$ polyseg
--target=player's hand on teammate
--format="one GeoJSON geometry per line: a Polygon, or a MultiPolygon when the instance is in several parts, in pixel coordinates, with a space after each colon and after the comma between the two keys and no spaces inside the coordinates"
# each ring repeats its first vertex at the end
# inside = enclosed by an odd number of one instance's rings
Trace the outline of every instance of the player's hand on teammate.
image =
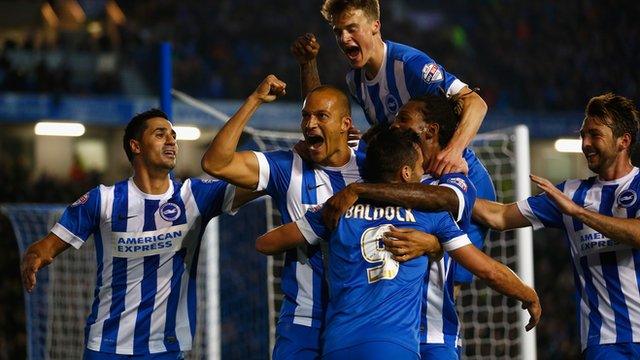
{"type": "Polygon", "coordinates": [[[302,65],[315,61],[320,48],[320,46],[316,39],[315,35],[311,33],[306,34],[298,37],[293,43],[291,47],[291,51],[298,63],[302,65]]]}
{"type": "Polygon", "coordinates": [[[425,255],[429,256],[430,260],[437,261],[443,256],[443,249],[437,237],[411,228],[398,228],[392,227],[390,231],[386,232],[384,242],[386,250],[392,253],[394,259],[402,263],[420,256],[425,255]]]}
{"type": "Polygon", "coordinates": [[[540,301],[536,292],[533,288],[530,288],[532,295],[531,294],[532,300],[523,303],[521,308],[527,310],[530,316],[530,319],[528,323],[525,327],[526,331],[529,331],[535,327],[538,323],[540,319],[542,312],[540,301]]]}
{"type": "Polygon", "coordinates": [[[335,229],[341,216],[358,200],[358,195],[354,188],[354,184],[350,184],[327,200],[323,206],[323,211],[322,216],[324,224],[331,230],[335,229]]]}
{"type": "Polygon", "coordinates": [[[542,190],[546,192],[547,196],[557,205],[561,212],[568,215],[573,216],[583,209],[583,208],[574,202],[561,191],[553,185],[550,181],[545,178],[534,175],[530,175],[530,179],[542,190]]]}
{"type": "Polygon", "coordinates": [[[256,89],[252,95],[261,102],[265,103],[269,103],[286,94],[286,83],[280,80],[274,75],[268,75],[259,85],[256,89]]]}
{"type": "Polygon", "coordinates": [[[431,158],[428,170],[427,172],[436,177],[440,177],[443,175],[451,173],[461,173],[468,174],[469,170],[468,165],[462,156],[462,152],[449,148],[445,148],[435,157],[431,158]]]}

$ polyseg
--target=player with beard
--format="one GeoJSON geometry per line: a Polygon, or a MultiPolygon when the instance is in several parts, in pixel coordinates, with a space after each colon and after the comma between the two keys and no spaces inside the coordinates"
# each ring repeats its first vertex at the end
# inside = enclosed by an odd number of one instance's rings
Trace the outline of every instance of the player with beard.
{"type": "Polygon", "coordinates": [[[497,230],[504,230],[528,226],[561,228],[565,233],[565,239],[569,246],[574,273],[579,330],[583,355],[587,360],[598,359],[640,359],[640,241],[640,202],[637,195],[640,190],[640,170],[630,163],[630,150],[636,145],[639,126],[639,113],[631,100],[610,93],[592,98],[587,105],[581,131],[582,149],[589,167],[596,175],[587,179],[570,179],[555,186],[545,179],[531,174],[531,178],[545,193],[508,205],[478,199],[473,211],[473,218],[497,230]]]}
{"type": "MultiPolygon", "coordinates": [[[[384,239],[408,226],[437,235],[437,240],[432,238],[427,253],[433,253],[439,241],[449,255],[464,264],[496,290],[522,301],[532,316],[528,330],[537,324],[540,313],[539,302],[534,290],[527,286],[505,266],[493,260],[472,245],[467,237],[455,223],[449,211],[427,212],[363,201],[353,205],[339,221],[333,233],[323,223],[318,208],[311,209],[303,218],[273,230],[257,239],[256,246],[259,251],[269,254],[307,243],[316,244],[325,240],[328,244],[328,277],[330,298],[324,335],[323,359],[420,359],[419,329],[423,324],[421,320],[422,294],[432,282],[443,281],[440,273],[426,270],[430,267],[424,255],[399,264],[386,247],[399,240],[384,239]]],[[[423,173],[423,159],[417,134],[411,131],[395,129],[382,131],[373,138],[367,152],[363,170],[364,179],[369,182],[406,184],[419,182],[423,173]]]]}
{"type": "Polygon", "coordinates": [[[133,176],[110,186],[101,185],[91,190],[69,206],[48,235],[28,248],[21,263],[21,272],[24,285],[29,293],[35,287],[37,271],[52,262],[55,257],[70,247],[80,248],[92,234],[95,242],[97,267],[95,297],[86,326],[86,347],[83,358],[91,360],[114,359],[154,359],[158,360],[183,359],[183,352],[191,349],[196,323],[196,278],[199,249],[204,228],[211,218],[240,205],[244,200],[234,197],[234,187],[223,181],[192,178],[183,183],[170,179],[170,171],[175,167],[178,150],[175,132],[166,114],[159,110],[153,109],[134,116],[126,127],[122,145],[133,169],[133,176]]]}

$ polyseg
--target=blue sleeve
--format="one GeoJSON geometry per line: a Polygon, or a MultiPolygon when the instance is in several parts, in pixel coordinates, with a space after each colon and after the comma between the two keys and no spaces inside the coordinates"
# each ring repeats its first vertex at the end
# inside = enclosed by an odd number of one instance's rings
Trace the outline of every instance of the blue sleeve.
{"type": "Polygon", "coordinates": [[[100,187],[96,187],[80,197],[77,201],[67,207],[61,218],[51,231],[63,240],[76,248],[80,248],[87,239],[91,235],[97,231],[99,227],[101,210],[100,187]]]}
{"type": "Polygon", "coordinates": [[[301,232],[307,241],[308,242],[313,245],[317,245],[319,239],[328,240],[330,235],[330,232],[324,224],[322,220],[322,206],[317,206],[308,210],[302,218],[296,221],[298,227],[301,232]]]}
{"type": "Polygon", "coordinates": [[[443,175],[440,179],[439,185],[449,187],[453,189],[458,197],[459,205],[459,209],[458,214],[453,214],[456,220],[460,223],[468,224],[471,220],[472,210],[476,200],[477,192],[474,185],[467,176],[461,173],[452,173],[443,175]]]}
{"type": "Polygon", "coordinates": [[[231,185],[224,181],[218,180],[206,180],[195,178],[191,178],[190,181],[191,190],[200,213],[203,218],[203,223],[207,223],[212,218],[220,214],[225,211],[230,211],[233,199],[232,193],[227,191],[231,185]]]}
{"type": "Polygon", "coordinates": [[[276,196],[287,193],[290,181],[293,164],[293,151],[279,151],[256,153],[260,166],[260,178],[257,190],[266,190],[269,195],[276,196]]]}
{"type": "MultiPolygon", "coordinates": [[[[449,94],[449,89],[457,79],[455,76],[449,73],[440,65],[424,53],[412,55],[405,63],[404,66],[405,79],[411,98],[427,94],[438,95],[445,93],[449,94]]],[[[453,94],[457,93],[460,90],[455,90],[453,94]]]]}
{"type": "Polygon", "coordinates": [[[432,234],[438,237],[439,241],[442,243],[446,243],[450,241],[465,235],[465,232],[461,230],[452,217],[450,213],[446,212],[436,212],[438,213],[433,213],[434,217],[434,229],[432,230],[432,234]]]}
{"type": "MultiPolygon", "coordinates": [[[[563,228],[563,216],[561,212],[553,201],[549,199],[546,193],[542,193],[538,195],[530,197],[528,199],[518,202],[518,207],[521,212],[531,223],[535,230],[542,227],[563,228]]],[[[564,191],[565,182],[555,186],[561,191],[564,191]]]]}

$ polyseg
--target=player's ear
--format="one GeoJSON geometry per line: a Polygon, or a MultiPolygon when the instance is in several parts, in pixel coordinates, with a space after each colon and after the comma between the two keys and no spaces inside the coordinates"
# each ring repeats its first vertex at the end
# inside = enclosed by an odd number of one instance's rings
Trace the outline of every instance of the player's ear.
{"type": "Polygon", "coordinates": [[[400,176],[403,183],[409,183],[412,177],[412,172],[413,170],[407,165],[403,165],[400,171],[401,172],[400,176]]]}
{"type": "Polygon", "coordinates": [[[618,151],[622,151],[626,149],[630,152],[631,142],[631,135],[628,133],[624,133],[622,136],[617,139],[618,147],[618,151]]]}
{"type": "Polygon", "coordinates": [[[141,153],[141,148],[140,143],[138,140],[134,139],[130,139],[129,144],[131,151],[134,155],[137,155],[141,153]]]}
{"type": "Polygon", "coordinates": [[[379,34],[381,26],[381,23],[379,19],[372,21],[372,35],[376,35],[379,34]]]}
{"type": "Polygon", "coordinates": [[[341,128],[341,132],[345,132],[349,130],[352,126],[352,119],[350,116],[346,115],[342,117],[341,128]]]}
{"type": "Polygon", "coordinates": [[[439,124],[435,123],[427,123],[425,127],[423,133],[424,138],[427,140],[432,140],[437,139],[439,132],[439,124]]]}

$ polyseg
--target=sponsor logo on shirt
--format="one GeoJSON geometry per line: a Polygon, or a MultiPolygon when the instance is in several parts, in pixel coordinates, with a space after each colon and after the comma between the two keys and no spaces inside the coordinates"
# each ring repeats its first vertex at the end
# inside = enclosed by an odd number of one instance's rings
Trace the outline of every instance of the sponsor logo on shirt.
{"type": "Polygon", "coordinates": [[[181,214],[181,210],[179,206],[173,203],[169,202],[168,202],[164,204],[159,208],[160,217],[166,221],[174,221],[179,218],[181,214]]]}
{"type": "Polygon", "coordinates": [[[637,199],[637,194],[634,190],[628,189],[623,191],[619,194],[619,195],[617,199],[617,204],[621,207],[626,208],[630,207],[636,203],[637,199]]]}
{"type": "Polygon", "coordinates": [[[455,185],[460,188],[461,188],[462,191],[466,192],[467,190],[467,185],[465,180],[461,178],[457,177],[453,178],[451,178],[447,180],[447,182],[455,185]]]}
{"type": "Polygon", "coordinates": [[[113,255],[117,257],[136,258],[164,253],[180,251],[184,237],[188,234],[188,224],[178,225],[151,231],[139,232],[113,232],[113,255]]]}
{"type": "Polygon", "coordinates": [[[88,200],[90,196],[89,193],[90,192],[87,192],[79,198],[73,203],[70,205],[73,207],[85,204],[88,200]]]}
{"type": "Polygon", "coordinates": [[[442,70],[438,64],[434,63],[429,63],[424,66],[422,70],[422,78],[425,83],[429,84],[439,82],[443,80],[444,78],[442,70]]]}

